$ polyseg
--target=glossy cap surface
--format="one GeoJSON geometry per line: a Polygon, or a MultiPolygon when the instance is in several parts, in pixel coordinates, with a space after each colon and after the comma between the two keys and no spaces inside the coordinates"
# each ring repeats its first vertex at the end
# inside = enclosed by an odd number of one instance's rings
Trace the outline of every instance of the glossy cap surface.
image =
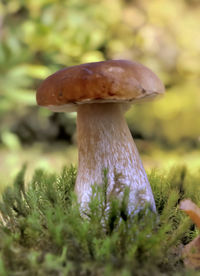
{"type": "Polygon", "coordinates": [[[50,76],[42,82],[39,88],[38,88],[36,97],[38,105],[45,106],[54,111],[75,111],[77,104],[105,102],[127,102],[138,101],[164,93],[164,86],[157,76],[148,68],[136,62],[124,60],[110,60],[106,61],[83,64],[62,69],[50,76]]]}

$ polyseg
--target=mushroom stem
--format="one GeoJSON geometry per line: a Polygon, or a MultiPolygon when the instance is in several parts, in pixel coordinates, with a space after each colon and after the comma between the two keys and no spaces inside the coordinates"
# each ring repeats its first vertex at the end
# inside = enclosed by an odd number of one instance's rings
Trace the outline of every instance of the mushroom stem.
{"type": "Polygon", "coordinates": [[[129,213],[141,209],[145,203],[149,203],[153,211],[156,211],[154,199],[147,177],[134,142],[124,117],[124,104],[116,103],[96,103],[91,104],[78,105],[77,125],[78,135],[78,150],[79,154],[78,167],[78,172],[75,189],[80,203],[82,207],[86,207],[92,192],[91,186],[95,183],[100,184],[103,182],[103,169],[108,169],[108,195],[112,194],[121,197],[123,193],[120,186],[115,184],[115,176],[118,175],[120,183],[129,187],[130,190],[128,208],[129,213]]]}

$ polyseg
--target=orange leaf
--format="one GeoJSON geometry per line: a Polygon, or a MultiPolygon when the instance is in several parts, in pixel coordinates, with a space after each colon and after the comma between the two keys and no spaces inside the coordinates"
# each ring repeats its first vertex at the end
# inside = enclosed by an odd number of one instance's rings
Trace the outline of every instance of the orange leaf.
{"type": "Polygon", "coordinates": [[[180,202],[180,209],[182,210],[189,215],[192,220],[197,226],[199,229],[200,227],[200,208],[189,199],[186,199],[180,202]]]}

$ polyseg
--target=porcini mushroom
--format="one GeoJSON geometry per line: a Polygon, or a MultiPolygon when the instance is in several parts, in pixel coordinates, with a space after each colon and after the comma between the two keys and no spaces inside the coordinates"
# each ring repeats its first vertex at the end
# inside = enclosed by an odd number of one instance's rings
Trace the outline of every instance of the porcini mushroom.
{"type": "Polygon", "coordinates": [[[153,210],[156,210],[153,194],[136,147],[124,117],[124,113],[132,103],[140,101],[147,98],[152,98],[164,92],[164,87],[162,83],[154,73],[146,67],[138,63],[125,60],[111,60],[99,62],[83,64],[66,68],[55,73],[44,80],[38,89],[36,98],[38,105],[47,107],[49,109],[56,112],[64,112],[77,111],[78,153],[78,171],[75,188],[76,193],[81,206],[86,207],[90,199],[93,183],[101,184],[103,181],[103,169],[108,168],[108,194],[113,192],[120,198],[122,191],[115,184],[115,175],[117,174],[121,183],[129,188],[130,192],[129,197],[129,213],[142,205],[148,202],[153,210]]]}

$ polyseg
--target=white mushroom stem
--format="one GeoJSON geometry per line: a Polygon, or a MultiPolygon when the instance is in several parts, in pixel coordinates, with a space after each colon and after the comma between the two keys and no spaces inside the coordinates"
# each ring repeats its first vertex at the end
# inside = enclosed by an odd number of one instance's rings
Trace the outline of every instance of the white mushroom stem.
{"type": "Polygon", "coordinates": [[[146,202],[150,203],[152,210],[156,211],[154,199],[147,177],[134,142],[124,117],[124,104],[116,103],[101,103],[99,104],[85,104],[79,105],[77,119],[78,141],[79,162],[78,167],[78,172],[75,189],[81,206],[86,207],[88,202],[89,202],[92,191],[91,187],[94,183],[101,184],[103,183],[103,170],[108,168],[108,194],[118,195],[120,199],[122,193],[119,186],[115,184],[115,174],[119,175],[119,182],[130,187],[129,203],[128,207],[130,212],[141,209],[146,202]]]}

